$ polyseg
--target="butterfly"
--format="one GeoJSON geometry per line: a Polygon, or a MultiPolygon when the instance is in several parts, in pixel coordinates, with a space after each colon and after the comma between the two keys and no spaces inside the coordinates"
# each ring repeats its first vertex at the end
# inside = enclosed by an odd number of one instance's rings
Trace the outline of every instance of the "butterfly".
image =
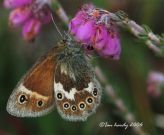
{"type": "Polygon", "coordinates": [[[87,59],[84,53],[84,51],[76,41],[70,37],[57,43],[57,45],[48,52],[37,61],[34,65],[20,81],[15,88],[10,96],[6,107],[9,114],[18,117],[37,117],[45,115],[50,112],[56,107],[62,118],[71,121],[86,121],[87,117],[94,113],[96,109],[100,103],[101,97],[101,87],[94,73],[92,68],[87,59]]]}

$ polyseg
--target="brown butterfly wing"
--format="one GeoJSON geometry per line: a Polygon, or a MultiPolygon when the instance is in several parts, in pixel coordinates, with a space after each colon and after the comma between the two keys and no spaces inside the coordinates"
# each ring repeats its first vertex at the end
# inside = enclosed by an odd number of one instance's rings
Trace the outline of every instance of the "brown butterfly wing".
{"type": "Polygon", "coordinates": [[[55,49],[53,49],[49,52],[38,61],[27,74],[23,77],[14,90],[11,95],[8,101],[7,106],[7,111],[11,114],[18,117],[34,117],[44,115],[50,111],[54,108],[55,101],[54,100],[54,83],[55,65],[56,65],[54,53],[55,53],[55,49]]]}
{"type": "MultiPolygon", "coordinates": [[[[66,67],[64,71],[64,67],[66,66],[60,67],[61,66],[57,67],[55,77],[55,85],[54,83],[55,97],[56,103],[59,114],[65,119],[71,121],[85,121],[88,117],[89,116],[95,112],[97,108],[100,103],[101,97],[101,88],[99,83],[95,77],[94,73],[93,75],[91,69],[89,69],[85,72],[82,73],[80,77],[78,77],[74,78],[74,72],[69,72],[66,67]]],[[[80,69],[84,69],[86,65],[81,65],[80,69]]]]}

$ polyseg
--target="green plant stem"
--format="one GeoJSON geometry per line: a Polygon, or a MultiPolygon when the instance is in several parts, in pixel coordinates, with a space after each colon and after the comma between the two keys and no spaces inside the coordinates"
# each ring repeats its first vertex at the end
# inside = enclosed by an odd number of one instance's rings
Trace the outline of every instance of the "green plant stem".
{"type": "Polygon", "coordinates": [[[61,5],[58,1],[59,0],[52,0],[52,8],[62,21],[63,22],[67,25],[68,25],[69,20],[68,16],[65,11],[61,5]]]}

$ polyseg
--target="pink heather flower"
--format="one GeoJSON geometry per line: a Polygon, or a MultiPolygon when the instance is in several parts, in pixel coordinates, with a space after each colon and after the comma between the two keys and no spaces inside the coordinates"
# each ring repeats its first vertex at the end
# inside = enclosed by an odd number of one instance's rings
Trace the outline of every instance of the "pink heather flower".
{"type": "Polygon", "coordinates": [[[51,13],[48,7],[50,5],[51,1],[52,0],[4,0],[4,6],[7,8],[13,9],[12,10],[9,16],[9,23],[11,27],[18,27],[18,26],[22,27],[22,32],[24,39],[28,41],[32,40],[38,35],[41,30],[41,26],[50,22],[51,20],[51,13]]]}
{"type": "Polygon", "coordinates": [[[164,74],[159,72],[157,72],[153,71],[149,73],[147,81],[147,90],[148,94],[154,97],[159,97],[161,92],[161,89],[164,84],[164,74]]]}
{"type": "Polygon", "coordinates": [[[70,22],[69,25],[69,29],[70,33],[74,36],[77,41],[82,42],[86,47],[85,48],[91,49],[92,48],[96,50],[101,56],[106,57],[111,57],[114,59],[119,59],[121,51],[119,33],[118,35],[118,30],[115,23],[107,17],[108,21],[106,24],[105,20],[105,16],[106,16],[110,13],[104,10],[97,9],[92,5],[84,5],[82,8],[70,22]]]}
{"type": "Polygon", "coordinates": [[[87,43],[90,42],[90,38],[91,39],[93,34],[95,34],[94,26],[93,28],[94,22],[92,21],[86,21],[88,22],[83,22],[83,24],[79,26],[79,28],[77,30],[75,35],[78,41],[85,42],[87,43]]]}

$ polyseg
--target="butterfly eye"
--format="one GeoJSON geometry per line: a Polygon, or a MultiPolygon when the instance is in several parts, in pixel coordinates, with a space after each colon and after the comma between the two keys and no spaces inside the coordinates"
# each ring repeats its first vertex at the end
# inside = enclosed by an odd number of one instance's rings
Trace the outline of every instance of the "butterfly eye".
{"type": "Polygon", "coordinates": [[[40,99],[37,103],[38,108],[39,107],[42,107],[44,104],[45,103],[41,100],[40,99]]]}
{"type": "Polygon", "coordinates": [[[58,100],[62,100],[63,98],[63,94],[61,93],[57,93],[57,95],[56,95],[58,100]]]}
{"type": "Polygon", "coordinates": [[[88,97],[86,100],[86,101],[88,104],[92,104],[94,99],[92,97],[88,97]]]}
{"type": "Polygon", "coordinates": [[[79,107],[81,110],[85,109],[86,105],[84,102],[80,102],[82,103],[79,103],[79,107]]]}
{"type": "Polygon", "coordinates": [[[92,93],[94,97],[95,96],[96,97],[98,93],[97,87],[96,89],[95,87],[92,93]]]}
{"type": "Polygon", "coordinates": [[[69,109],[70,105],[68,102],[65,102],[63,105],[64,109],[69,109]]]}
{"type": "Polygon", "coordinates": [[[23,94],[19,96],[18,101],[20,104],[25,104],[23,103],[27,102],[27,96],[23,94]]]}
{"type": "Polygon", "coordinates": [[[74,105],[71,107],[72,111],[76,111],[77,107],[74,105]]]}

